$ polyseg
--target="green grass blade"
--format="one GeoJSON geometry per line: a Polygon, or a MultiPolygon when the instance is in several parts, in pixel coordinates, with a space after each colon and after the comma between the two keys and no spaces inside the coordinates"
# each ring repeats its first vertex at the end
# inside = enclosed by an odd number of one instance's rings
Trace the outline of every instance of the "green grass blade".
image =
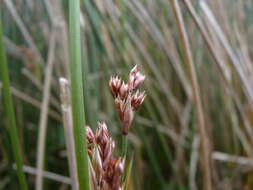
{"type": "Polygon", "coordinates": [[[3,83],[3,94],[4,98],[5,110],[7,115],[8,125],[8,130],[10,134],[11,141],[14,157],[17,167],[17,172],[21,190],[28,190],[27,186],[25,176],[22,168],[23,164],[19,140],[18,139],[18,134],[16,124],[15,116],[12,99],[11,97],[10,86],[9,76],[8,71],[7,60],[5,52],[4,44],[3,39],[3,35],[1,17],[0,20],[0,69],[1,79],[3,83]]]}
{"type": "Polygon", "coordinates": [[[87,157],[86,148],[87,147],[85,137],[85,132],[84,128],[85,124],[84,99],[83,94],[83,81],[82,74],[81,55],[81,51],[80,28],[80,0],[69,0],[69,18],[70,48],[70,64],[71,86],[72,109],[73,119],[73,123],[75,143],[76,154],[77,164],[77,168],[79,184],[79,190],[89,190],[89,177],[87,157]]]}
{"type": "Polygon", "coordinates": [[[132,154],[131,158],[130,162],[129,162],[127,167],[126,168],[126,172],[125,177],[123,181],[124,181],[123,190],[127,190],[130,183],[132,169],[134,157],[132,154]]]}

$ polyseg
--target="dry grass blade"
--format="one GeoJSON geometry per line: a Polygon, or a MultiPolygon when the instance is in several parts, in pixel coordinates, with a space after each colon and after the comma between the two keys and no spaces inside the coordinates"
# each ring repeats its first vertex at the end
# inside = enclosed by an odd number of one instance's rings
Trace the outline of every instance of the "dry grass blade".
{"type": "Polygon", "coordinates": [[[193,152],[192,150],[191,156],[189,172],[189,183],[191,190],[197,190],[196,179],[195,180],[197,171],[197,165],[199,157],[199,148],[200,144],[199,140],[200,142],[199,136],[195,135],[194,138],[192,145],[193,152]]]}
{"type": "Polygon", "coordinates": [[[186,7],[190,13],[193,18],[193,19],[195,23],[199,29],[204,40],[207,46],[210,51],[211,54],[214,59],[214,60],[217,65],[217,67],[225,84],[229,84],[229,78],[227,78],[226,74],[226,70],[222,69],[225,68],[224,63],[220,60],[218,55],[209,37],[202,21],[198,16],[191,2],[187,0],[183,0],[184,4],[185,2],[186,7]]]}
{"type": "Polygon", "coordinates": [[[55,48],[56,43],[55,39],[56,35],[55,31],[52,31],[51,39],[50,42],[50,46],[48,56],[48,62],[45,75],[45,80],[43,94],[43,100],[42,104],[40,120],[39,125],[39,136],[38,140],[37,159],[37,169],[38,169],[36,181],[36,190],[42,190],[43,188],[43,179],[42,172],[44,165],[45,142],[46,138],[46,134],[48,117],[48,110],[50,98],[50,91],[52,74],[53,68],[55,48]]]}
{"type": "MultiPolygon", "coordinates": [[[[240,111],[241,109],[240,103],[238,98],[239,98],[235,90],[234,92],[231,88],[230,90],[231,85],[231,81],[229,77],[226,74],[226,70],[223,69],[227,67],[222,59],[220,59],[215,48],[212,43],[208,35],[208,33],[205,27],[204,28],[204,24],[200,18],[197,14],[191,2],[186,0],[182,1],[184,2],[194,21],[199,29],[204,40],[214,59],[218,69],[219,69],[222,78],[224,83],[224,86],[228,94],[230,99],[232,98],[235,100],[236,104],[239,108],[240,111]]],[[[237,118],[234,112],[230,111],[233,129],[238,137],[241,141],[248,155],[252,155],[252,151],[251,150],[245,134],[244,133],[238,126],[238,122],[235,122],[236,118],[237,118]]],[[[231,107],[231,105],[229,105],[229,110],[231,107]]]]}
{"type": "MultiPolygon", "coordinates": [[[[41,109],[41,102],[35,99],[29,95],[25,93],[20,90],[16,89],[18,88],[11,87],[11,92],[14,96],[27,103],[30,104],[35,107],[39,109],[41,109]]],[[[55,112],[55,111],[50,109],[49,111],[49,115],[54,119],[58,121],[61,121],[61,117],[59,113],[55,112]]],[[[0,83],[0,90],[2,87],[2,83],[0,83]]]]}
{"type": "MultiPolygon", "coordinates": [[[[43,177],[47,178],[51,180],[57,181],[58,182],[67,184],[71,184],[71,179],[65,176],[60,175],[55,173],[43,170],[42,173],[43,177]]],[[[38,171],[37,169],[29,166],[24,165],[23,168],[24,172],[35,175],[36,176],[38,171]]],[[[14,169],[16,169],[16,165],[13,165],[14,169]]]]}
{"type": "MultiPolygon", "coordinates": [[[[173,55],[172,55],[171,51],[168,50],[166,42],[162,34],[157,28],[153,20],[145,9],[141,4],[140,2],[136,1],[128,1],[126,2],[133,14],[139,19],[142,24],[144,24],[151,36],[157,44],[165,53],[169,59],[173,67],[177,73],[179,78],[180,78],[180,81],[185,89],[186,92],[189,97],[191,95],[190,94],[188,82],[186,78],[185,79],[185,74],[181,65],[180,63],[175,60],[173,55]]],[[[173,100],[172,104],[178,112],[180,112],[179,108],[178,108],[180,104],[179,103],[171,94],[169,98],[173,100]]],[[[125,29],[128,29],[132,27],[129,27],[125,29]]],[[[170,92],[165,92],[168,93],[170,92]]]]}
{"type": "MultiPolygon", "coordinates": [[[[33,75],[30,71],[25,68],[22,69],[22,74],[28,78],[40,91],[43,91],[43,86],[39,80],[34,76],[33,75]]],[[[56,111],[60,111],[61,110],[59,101],[58,100],[55,96],[51,95],[50,100],[50,104],[51,104],[58,110],[56,111]]]]}
{"type": "Polygon", "coordinates": [[[59,80],[60,84],[61,96],[61,104],[63,117],[63,121],[65,136],[66,145],[67,149],[68,159],[69,168],[72,182],[72,189],[74,190],[78,190],[78,184],[76,162],[75,149],[73,131],[73,127],[72,122],[73,124],[72,118],[71,103],[70,105],[71,100],[70,95],[70,89],[69,82],[64,78],[60,78],[59,80]]]}
{"type": "Polygon", "coordinates": [[[198,129],[200,137],[202,156],[202,167],[204,178],[204,185],[205,183],[204,189],[208,190],[212,190],[212,180],[211,169],[210,150],[209,139],[208,137],[204,119],[204,115],[201,100],[199,85],[197,81],[197,77],[194,65],[190,46],[187,34],[185,29],[184,22],[183,20],[181,11],[177,0],[172,0],[172,5],[174,13],[176,17],[177,23],[182,41],[182,45],[185,57],[185,60],[189,70],[192,85],[194,102],[196,107],[198,125],[198,129]]]}
{"type": "Polygon", "coordinates": [[[244,65],[240,63],[239,59],[237,57],[233,51],[232,46],[231,48],[226,37],[216,20],[212,12],[208,6],[204,1],[200,1],[200,5],[204,13],[208,19],[208,20],[212,26],[217,35],[228,55],[242,81],[245,87],[245,89],[244,87],[246,93],[249,97],[252,103],[253,99],[253,97],[252,84],[248,82],[251,80],[248,80],[247,75],[245,71],[244,65]]]}
{"type": "Polygon", "coordinates": [[[59,62],[63,64],[59,64],[62,68],[61,76],[63,76],[67,78],[69,78],[69,74],[68,65],[69,61],[68,48],[69,45],[68,40],[68,34],[66,21],[64,17],[63,7],[61,0],[56,0],[52,1],[48,0],[44,0],[46,5],[46,7],[50,16],[50,19],[52,23],[57,29],[58,34],[57,37],[59,45],[56,52],[62,55],[59,58],[59,62]]]}
{"type": "Polygon", "coordinates": [[[213,152],[212,154],[212,158],[215,160],[223,162],[228,162],[235,163],[239,165],[243,165],[247,167],[252,167],[253,169],[253,160],[246,157],[231,155],[226,153],[218,152],[213,152]]]}
{"type": "Polygon", "coordinates": [[[23,61],[27,64],[28,62],[25,57],[22,53],[20,49],[15,43],[5,36],[4,37],[4,43],[6,47],[6,51],[8,55],[12,56],[19,59],[23,61]]]}
{"type": "Polygon", "coordinates": [[[24,37],[29,45],[36,54],[38,59],[38,63],[41,64],[43,59],[42,58],[37,47],[34,42],[31,36],[25,26],[22,20],[21,19],[20,15],[18,15],[18,14],[12,1],[13,0],[4,0],[5,3],[10,12],[14,19],[21,31],[24,37]]]}

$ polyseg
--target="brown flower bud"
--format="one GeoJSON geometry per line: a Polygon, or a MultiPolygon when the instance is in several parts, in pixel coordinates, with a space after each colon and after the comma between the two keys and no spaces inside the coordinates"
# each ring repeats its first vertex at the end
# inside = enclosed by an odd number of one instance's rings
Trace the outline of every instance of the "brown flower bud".
{"type": "Polygon", "coordinates": [[[113,154],[115,147],[115,143],[109,134],[107,127],[105,123],[98,123],[98,127],[96,131],[95,136],[89,127],[86,128],[87,132],[87,138],[95,139],[91,148],[92,153],[89,156],[89,164],[91,176],[91,181],[94,189],[107,190],[122,190],[122,176],[124,169],[124,160],[121,158],[113,158],[113,154]]]}
{"type": "Polygon", "coordinates": [[[140,93],[138,90],[133,94],[131,101],[131,104],[134,109],[135,110],[139,109],[139,108],[142,104],[146,96],[145,91],[140,93]]]}
{"type": "Polygon", "coordinates": [[[94,134],[92,130],[89,126],[86,126],[86,133],[88,144],[90,144],[94,142],[95,138],[94,134]]]}
{"type": "Polygon", "coordinates": [[[116,159],[114,163],[113,174],[114,174],[112,180],[112,189],[115,190],[120,190],[121,177],[123,173],[124,169],[124,165],[122,160],[123,159],[119,158],[117,159],[116,159]]]}
{"type": "Polygon", "coordinates": [[[94,152],[92,162],[93,168],[96,174],[97,181],[100,183],[103,175],[103,169],[101,156],[99,152],[99,148],[97,145],[94,149],[94,152]]]}
{"type": "Polygon", "coordinates": [[[109,136],[107,126],[104,121],[103,123],[98,122],[98,127],[96,131],[95,136],[97,144],[102,145],[100,146],[104,146],[108,140],[109,136]]]}
{"type": "Polygon", "coordinates": [[[115,148],[115,143],[111,137],[106,144],[105,149],[104,147],[103,158],[103,168],[106,168],[109,161],[112,157],[113,152],[115,148]]]}
{"type": "Polygon", "coordinates": [[[130,72],[129,76],[128,87],[130,91],[135,89],[139,87],[141,85],[142,85],[145,79],[145,75],[142,74],[138,71],[137,66],[137,64],[130,72]]]}
{"type": "Polygon", "coordinates": [[[128,84],[126,84],[123,82],[120,88],[119,93],[121,99],[123,99],[127,96],[128,90],[128,84]]]}
{"type": "Polygon", "coordinates": [[[116,98],[118,96],[122,82],[122,80],[117,76],[115,77],[111,77],[109,83],[110,90],[113,97],[116,98]]]}
{"type": "Polygon", "coordinates": [[[142,85],[146,77],[144,76],[146,75],[144,75],[139,72],[137,72],[135,78],[134,84],[133,87],[135,89],[142,85]]]}
{"type": "Polygon", "coordinates": [[[140,93],[137,89],[142,85],[145,79],[145,75],[144,75],[138,71],[137,65],[135,66],[134,66],[130,72],[128,82],[126,85],[119,77],[111,77],[109,84],[112,95],[114,98],[115,103],[117,111],[119,115],[120,120],[123,126],[123,135],[127,135],[132,123],[134,116],[134,111],[135,111],[140,108],[146,96],[145,92],[140,93]]]}
{"type": "MultiPolygon", "coordinates": [[[[116,97],[118,98],[115,98],[115,106],[118,113],[120,113],[122,109],[121,108],[124,103],[124,100],[121,100],[120,97],[116,97]]],[[[121,116],[120,119],[121,121],[121,116]]]]}
{"type": "Polygon", "coordinates": [[[89,126],[86,126],[86,133],[87,147],[87,151],[90,156],[92,156],[93,152],[93,149],[95,138],[94,134],[92,130],[89,126]]]}
{"type": "Polygon", "coordinates": [[[123,134],[126,135],[127,135],[130,127],[132,123],[134,116],[133,109],[131,105],[131,95],[129,95],[127,99],[124,103],[125,104],[121,105],[121,110],[120,115],[123,126],[123,134]]]}

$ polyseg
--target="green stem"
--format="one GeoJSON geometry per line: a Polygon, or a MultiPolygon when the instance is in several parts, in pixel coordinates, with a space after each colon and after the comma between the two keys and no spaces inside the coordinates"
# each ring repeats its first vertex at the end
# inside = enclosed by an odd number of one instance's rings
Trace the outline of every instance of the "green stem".
{"type": "Polygon", "coordinates": [[[128,144],[127,139],[127,135],[122,135],[122,157],[125,158],[126,158],[127,154],[128,144]]]}
{"type": "Polygon", "coordinates": [[[83,84],[81,58],[81,51],[80,28],[80,0],[69,0],[69,29],[70,39],[69,43],[70,45],[70,64],[71,86],[72,109],[73,121],[73,129],[75,144],[76,159],[79,184],[79,190],[89,190],[89,181],[88,160],[86,151],[87,147],[85,136],[86,136],[84,128],[85,124],[85,118],[83,90],[83,84]]]}
{"type": "Polygon", "coordinates": [[[21,190],[28,190],[27,185],[25,177],[23,170],[23,163],[20,145],[18,137],[18,133],[17,131],[15,115],[11,95],[10,88],[10,84],[8,71],[7,60],[4,46],[3,37],[2,24],[1,19],[1,15],[0,18],[0,67],[1,79],[3,83],[3,92],[5,108],[5,111],[7,115],[8,125],[8,130],[10,134],[11,141],[13,153],[17,168],[17,172],[21,190]]]}

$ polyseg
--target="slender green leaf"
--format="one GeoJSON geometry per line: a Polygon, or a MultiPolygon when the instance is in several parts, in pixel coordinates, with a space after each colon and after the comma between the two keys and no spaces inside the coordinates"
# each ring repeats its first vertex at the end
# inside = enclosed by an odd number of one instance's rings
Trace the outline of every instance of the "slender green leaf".
{"type": "Polygon", "coordinates": [[[73,117],[73,123],[75,142],[77,165],[79,184],[80,190],[89,190],[89,180],[88,163],[86,150],[85,129],[84,131],[85,121],[84,103],[83,90],[83,81],[82,74],[81,55],[81,51],[80,28],[80,0],[69,0],[69,22],[70,44],[70,63],[71,85],[72,111],[73,117]]]}
{"type": "Polygon", "coordinates": [[[10,135],[12,146],[12,148],[17,167],[17,171],[21,190],[28,190],[27,186],[24,173],[23,170],[23,164],[20,145],[18,137],[18,133],[17,131],[15,115],[13,105],[10,89],[10,85],[8,69],[7,62],[4,45],[3,38],[2,23],[0,18],[0,69],[1,79],[3,83],[3,92],[5,108],[5,111],[7,115],[8,124],[8,128],[10,135]]]}

